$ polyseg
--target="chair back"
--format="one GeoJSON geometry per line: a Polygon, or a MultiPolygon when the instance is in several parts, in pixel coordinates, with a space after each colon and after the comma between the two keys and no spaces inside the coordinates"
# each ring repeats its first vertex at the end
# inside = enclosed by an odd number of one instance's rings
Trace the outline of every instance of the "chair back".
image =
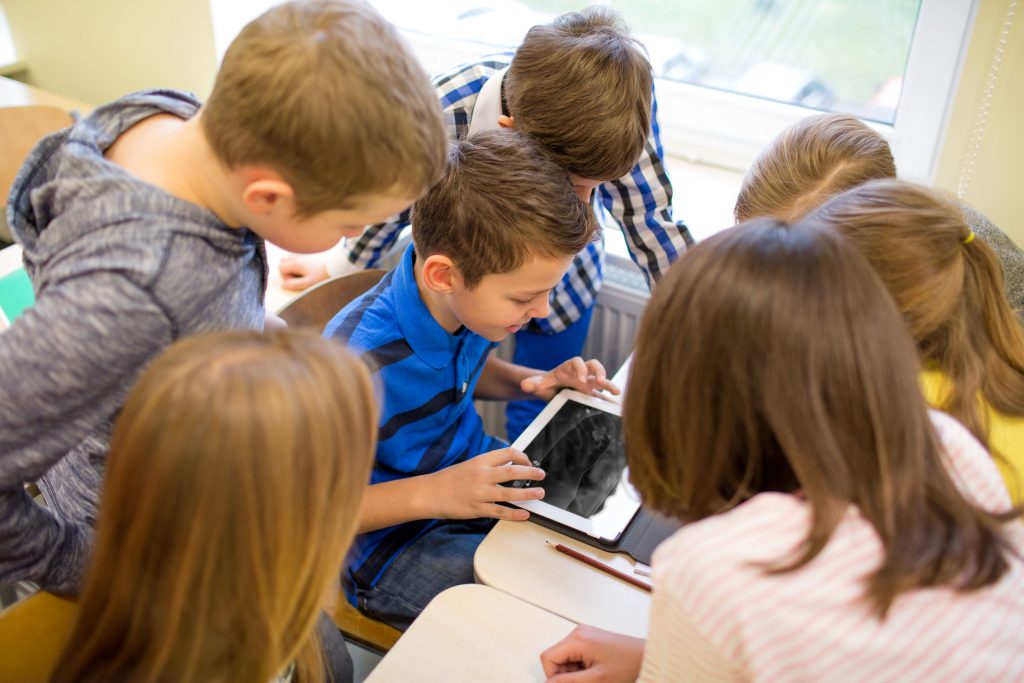
{"type": "Polygon", "coordinates": [[[380,269],[370,269],[333,278],[318,284],[307,290],[281,308],[276,314],[291,327],[313,327],[321,331],[336,313],[353,300],[377,284],[387,271],[380,269]]]}
{"type": "Polygon", "coordinates": [[[364,614],[347,602],[343,594],[332,615],[332,621],[342,633],[346,639],[378,654],[382,655],[388,652],[398,640],[402,634],[399,630],[385,623],[374,619],[364,614]]]}
{"type": "Polygon", "coordinates": [[[0,612],[0,683],[47,683],[59,656],[71,633],[77,614],[77,604],[49,593],[39,592],[20,601],[0,612]]]}

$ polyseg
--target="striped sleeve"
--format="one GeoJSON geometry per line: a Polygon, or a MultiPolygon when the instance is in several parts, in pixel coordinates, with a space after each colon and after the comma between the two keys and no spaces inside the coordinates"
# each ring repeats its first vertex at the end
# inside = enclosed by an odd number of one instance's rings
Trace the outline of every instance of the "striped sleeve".
{"type": "MultiPolygon", "coordinates": [[[[468,134],[470,115],[477,96],[490,75],[508,65],[512,55],[502,54],[485,58],[479,62],[460,65],[438,75],[431,83],[439,100],[449,140],[462,139],[468,134]]],[[[356,270],[375,267],[381,258],[388,253],[404,228],[411,224],[411,210],[407,210],[401,214],[381,223],[367,227],[359,238],[347,240],[328,256],[328,271],[333,276],[356,270]]]]}
{"type": "Polygon", "coordinates": [[[672,187],[664,163],[663,149],[661,144],[656,99],[652,98],[652,112],[651,131],[640,160],[628,175],[600,186],[599,200],[623,230],[631,256],[644,273],[649,285],[660,280],[669,267],[694,240],[688,228],[682,221],[676,222],[672,215],[672,187]]]}
{"type": "Polygon", "coordinates": [[[639,682],[650,683],[673,680],[718,682],[744,680],[740,668],[727,657],[700,631],[692,613],[655,601],[652,605],[650,625],[639,682]]]}

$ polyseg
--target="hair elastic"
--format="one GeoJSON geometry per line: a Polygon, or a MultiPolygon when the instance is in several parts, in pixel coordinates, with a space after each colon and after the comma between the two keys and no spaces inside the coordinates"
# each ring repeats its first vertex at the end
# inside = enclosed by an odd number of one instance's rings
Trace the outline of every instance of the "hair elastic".
{"type": "Polygon", "coordinates": [[[967,245],[969,244],[974,240],[975,236],[975,231],[971,230],[968,236],[962,240],[963,245],[967,245]]]}

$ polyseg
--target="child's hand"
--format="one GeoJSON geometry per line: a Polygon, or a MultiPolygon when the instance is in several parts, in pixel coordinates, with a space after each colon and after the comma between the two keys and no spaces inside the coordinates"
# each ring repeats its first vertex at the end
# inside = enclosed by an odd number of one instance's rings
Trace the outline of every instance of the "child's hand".
{"type": "Polygon", "coordinates": [[[470,519],[483,517],[521,521],[528,519],[529,513],[525,510],[498,505],[498,501],[504,502],[541,499],[545,491],[539,487],[512,488],[498,485],[504,482],[519,480],[542,480],[545,475],[544,470],[532,466],[526,455],[509,447],[479,455],[464,462],[448,467],[428,476],[432,478],[431,496],[436,507],[436,517],[452,519],[470,519]]]}
{"type": "Polygon", "coordinates": [[[607,379],[606,372],[602,364],[596,360],[584,361],[578,356],[568,360],[549,372],[524,379],[521,383],[521,388],[524,392],[533,394],[544,400],[551,400],[559,389],[568,387],[586,394],[607,398],[598,392],[605,390],[616,396],[622,392],[607,379]]]}
{"type": "Polygon", "coordinates": [[[623,682],[633,682],[639,676],[643,654],[644,640],[609,632],[591,626],[579,625],[567,637],[541,654],[540,659],[548,683],[623,682]]]}
{"type": "Polygon", "coordinates": [[[304,255],[290,255],[282,258],[279,265],[279,271],[282,277],[282,287],[287,290],[303,290],[328,278],[325,255],[320,254],[308,254],[304,255]]]}

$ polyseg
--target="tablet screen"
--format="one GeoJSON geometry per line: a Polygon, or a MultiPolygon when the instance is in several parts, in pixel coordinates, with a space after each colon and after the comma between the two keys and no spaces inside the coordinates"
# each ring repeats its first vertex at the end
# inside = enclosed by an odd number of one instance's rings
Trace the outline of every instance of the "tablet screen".
{"type": "Polygon", "coordinates": [[[639,499],[628,482],[628,471],[620,417],[611,412],[573,400],[566,400],[522,450],[533,463],[546,471],[545,479],[539,482],[521,482],[520,485],[541,486],[545,491],[543,502],[589,521],[594,535],[611,540],[617,539],[639,506],[639,499]]]}

